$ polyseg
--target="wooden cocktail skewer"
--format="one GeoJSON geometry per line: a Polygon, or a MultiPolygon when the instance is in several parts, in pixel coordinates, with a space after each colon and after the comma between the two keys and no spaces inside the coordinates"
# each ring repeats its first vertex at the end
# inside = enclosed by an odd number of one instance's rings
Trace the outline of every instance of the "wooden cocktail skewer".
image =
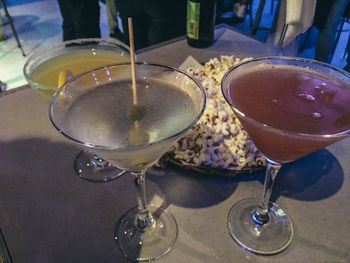
{"type": "Polygon", "coordinates": [[[137,95],[136,82],[135,63],[135,57],[134,44],[133,29],[132,18],[130,17],[129,16],[128,21],[129,40],[130,50],[131,66],[132,82],[133,100],[133,105],[137,106],[137,95]]]}
{"type": "MultiPolygon", "coordinates": [[[[129,17],[128,20],[129,33],[130,47],[131,68],[132,85],[133,103],[132,107],[129,109],[128,113],[128,117],[135,122],[139,120],[143,117],[145,110],[143,106],[139,105],[138,106],[137,91],[136,78],[135,61],[134,40],[133,33],[132,18],[129,17]]],[[[136,123],[137,127],[138,123],[136,123]]]]}
{"type": "Polygon", "coordinates": [[[132,18],[128,17],[128,22],[129,38],[131,65],[132,90],[133,99],[133,103],[132,107],[128,110],[128,117],[134,121],[134,129],[130,130],[129,135],[129,140],[131,144],[136,145],[146,144],[149,140],[149,135],[144,132],[140,128],[139,120],[144,116],[145,110],[144,106],[138,105],[137,92],[136,80],[135,61],[134,41],[133,32],[132,18]]]}

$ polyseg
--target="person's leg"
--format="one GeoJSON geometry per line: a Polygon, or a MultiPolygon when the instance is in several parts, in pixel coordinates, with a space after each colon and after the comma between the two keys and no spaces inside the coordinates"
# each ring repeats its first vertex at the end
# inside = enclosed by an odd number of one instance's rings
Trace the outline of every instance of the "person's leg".
{"type": "MultiPolygon", "coordinates": [[[[6,40],[7,38],[4,31],[3,24],[4,26],[3,19],[3,18],[1,14],[0,15],[0,42],[6,40]]],[[[0,6],[1,8],[1,4],[0,6]]]]}
{"type": "Polygon", "coordinates": [[[58,0],[59,7],[62,19],[63,19],[62,23],[63,37],[63,41],[74,39],[76,38],[74,22],[72,18],[73,16],[72,12],[73,7],[71,3],[71,0],[58,0]]]}
{"type": "Polygon", "coordinates": [[[4,32],[2,25],[0,25],[0,42],[6,40],[7,38],[4,32]]]}
{"type": "Polygon", "coordinates": [[[123,28],[124,29],[124,33],[120,30],[120,26],[123,27],[123,25],[120,25],[118,21],[118,12],[116,6],[116,0],[106,0],[106,9],[108,21],[109,31],[109,36],[117,39],[123,41],[125,37],[124,35],[125,33],[125,29],[123,28]]]}
{"type": "Polygon", "coordinates": [[[123,25],[124,33],[122,41],[129,45],[128,22],[128,17],[131,17],[133,20],[133,24],[134,44],[136,50],[147,46],[148,40],[147,31],[148,33],[148,27],[149,23],[148,18],[145,14],[145,9],[148,5],[148,1],[142,0],[118,0],[116,8],[119,13],[123,25]]]}
{"type": "Polygon", "coordinates": [[[106,6],[107,19],[108,21],[109,33],[112,34],[118,29],[117,17],[117,13],[116,9],[115,0],[105,0],[106,6]]]}
{"type": "Polygon", "coordinates": [[[149,20],[147,16],[140,14],[136,16],[131,17],[133,18],[133,28],[134,38],[135,50],[140,49],[148,46],[148,37],[147,33],[149,29],[149,20]]]}
{"type": "Polygon", "coordinates": [[[347,51],[347,63],[345,67],[344,66],[344,70],[348,71],[349,73],[350,71],[350,37],[349,35],[346,49],[347,51]]]}
{"type": "Polygon", "coordinates": [[[165,41],[185,34],[186,30],[186,0],[174,1],[153,0],[148,2],[147,11],[149,18],[149,23],[148,38],[147,45],[150,45],[165,41]]]}
{"type": "Polygon", "coordinates": [[[71,0],[71,2],[75,2],[75,10],[71,12],[73,12],[73,16],[75,27],[76,34],[76,38],[101,38],[100,25],[100,8],[98,0],[71,0]]]}
{"type": "Polygon", "coordinates": [[[341,21],[341,19],[344,14],[347,5],[350,0],[338,0],[333,2],[332,6],[329,12],[323,27],[319,32],[316,43],[315,50],[315,57],[317,60],[330,63],[330,58],[335,42],[336,34],[341,21]]]}

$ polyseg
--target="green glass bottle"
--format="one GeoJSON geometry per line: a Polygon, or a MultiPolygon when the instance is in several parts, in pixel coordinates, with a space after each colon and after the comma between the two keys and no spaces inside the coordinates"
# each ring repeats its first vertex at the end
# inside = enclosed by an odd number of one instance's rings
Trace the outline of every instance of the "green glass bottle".
{"type": "Polygon", "coordinates": [[[202,48],[210,46],[214,41],[214,28],[215,24],[216,4],[216,0],[187,0],[187,16],[186,35],[188,44],[193,47],[202,48]]]}

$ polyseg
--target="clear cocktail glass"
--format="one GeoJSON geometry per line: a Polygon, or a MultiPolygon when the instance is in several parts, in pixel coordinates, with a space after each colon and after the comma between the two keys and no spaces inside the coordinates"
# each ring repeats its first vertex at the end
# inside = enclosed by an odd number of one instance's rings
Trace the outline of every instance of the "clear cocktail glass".
{"type": "Polygon", "coordinates": [[[232,206],[228,216],[227,223],[229,231],[233,239],[244,248],[258,254],[274,254],[283,250],[290,244],[293,234],[293,228],[291,220],[285,212],[275,204],[269,201],[274,181],[282,165],[348,137],[350,133],[350,82],[348,73],[325,63],[300,58],[280,57],[267,57],[246,61],[232,68],[227,72],[222,81],[222,91],[225,98],[258,148],[267,158],[267,168],[262,199],[253,198],[243,199],[232,206]]]}
{"type": "Polygon", "coordinates": [[[82,74],[65,83],[55,94],[50,104],[49,115],[52,123],[60,133],[75,142],[95,152],[116,166],[129,172],[135,179],[138,206],[126,212],[119,220],[115,229],[115,239],[119,247],[126,257],[135,261],[147,261],[158,258],[170,251],[177,237],[177,225],[173,216],[161,207],[147,205],[145,190],[145,177],[147,168],[151,167],[185,132],[197,122],[204,110],[205,104],[205,92],[195,79],[183,72],[174,68],[162,65],[143,63],[135,63],[136,77],[137,104],[135,106],[131,77],[131,63],[124,63],[105,67],[82,74]]]}
{"type": "MultiPolygon", "coordinates": [[[[48,48],[39,49],[29,57],[24,66],[23,72],[27,81],[32,88],[50,99],[58,88],[68,79],[81,73],[86,71],[106,65],[129,61],[130,59],[129,48],[118,40],[92,39],[78,39],[61,43],[48,48]]],[[[83,150],[76,156],[74,167],[77,175],[83,179],[94,182],[106,182],[117,178],[125,172],[115,167],[91,151],[83,150]]]]}

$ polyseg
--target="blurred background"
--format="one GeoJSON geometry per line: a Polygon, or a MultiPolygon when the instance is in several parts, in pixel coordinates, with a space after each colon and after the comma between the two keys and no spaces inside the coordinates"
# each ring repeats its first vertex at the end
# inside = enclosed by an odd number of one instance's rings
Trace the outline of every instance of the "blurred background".
{"type": "MultiPolygon", "coordinates": [[[[30,54],[39,47],[55,44],[62,41],[62,18],[59,6],[57,0],[0,0],[0,89],[7,90],[26,84],[22,71],[24,63],[30,54]],[[23,57],[21,49],[17,46],[19,41],[24,52],[28,56],[23,57]],[[7,7],[9,15],[6,15],[3,5],[4,1],[7,7]],[[11,27],[9,19],[12,19],[14,27],[11,27]],[[18,41],[15,38],[15,32],[18,37],[18,41]]],[[[269,34],[274,23],[279,4],[279,0],[217,0],[216,24],[225,23],[247,34],[264,42],[268,41],[269,34]]],[[[330,63],[338,67],[342,68],[346,65],[347,47],[349,41],[350,27],[349,17],[339,17],[340,23],[335,32],[337,40],[332,42],[332,54],[329,60],[330,63]]],[[[311,28],[297,39],[297,44],[296,55],[308,58],[315,58],[315,49],[318,37],[321,29],[319,25],[315,24],[311,28]]],[[[100,1],[100,23],[101,37],[106,38],[110,37],[110,26],[108,23],[106,5],[105,1],[100,1]]],[[[324,15],[320,10],[318,15],[324,18],[324,15]]]]}

